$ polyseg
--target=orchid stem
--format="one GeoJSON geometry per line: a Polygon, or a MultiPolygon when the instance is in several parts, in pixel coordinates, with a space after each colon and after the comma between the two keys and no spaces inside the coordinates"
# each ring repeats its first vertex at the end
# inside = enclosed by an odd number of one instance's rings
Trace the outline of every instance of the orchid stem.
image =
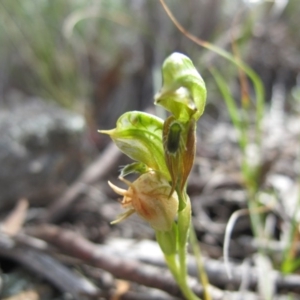
{"type": "Polygon", "coordinates": [[[177,192],[179,200],[185,202],[185,208],[178,213],[178,247],[179,269],[179,274],[180,274],[178,283],[183,293],[187,299],[192,300],[199,300],[200,298],[194,294],[188,285],[187,259],[187,248],[186,250],[188,240],[190,224],[191,220],[191,209],[190,200],[188,196],[185,191],[181,192],[178,188],[177,192]]]}

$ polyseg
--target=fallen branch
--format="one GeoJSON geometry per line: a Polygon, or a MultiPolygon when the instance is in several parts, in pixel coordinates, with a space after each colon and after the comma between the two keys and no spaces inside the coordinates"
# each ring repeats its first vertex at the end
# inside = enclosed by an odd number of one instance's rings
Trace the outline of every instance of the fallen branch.
{"type": "Polygon", "coordinates": [[[86,295],[90,298],[96,298],[99,294],[100,291],[90,282],[86,279],[77,275],[63,265],[61,263],[50,256],[31,247],[20,245],[7,235],[0,233],[0,256],[11,259],[19,263],[29,270],[47,280],[63,292],[69,293],[77,300],[82,300],[86,295]]]}
{"type": "MultiPolygon", "coordinates": [[[[145,246],[140,242],[129,240],[116,239],[115,242],[108,245],[96,245],[92,243],[76,233],[53,226],[44,225],[29,231],[35,237],[42,239],[55,246],[61,251],[66,254],[80,259],[86,264],[106,270],[118,278],[129,280],[150,287],[157,288],[177,297],[182,296],[170,273],[164,268],[165,264],[161,253],[156,243],[149,241],[145,241],[145,246]],[[150,266],[149,263],[157,266],[162,268],[150,266]]],[[[244,271],[241,267],[231,265],[233,277],[233,281],[229,280],[223,263],[206,258],[205,263],[206,270],[211,283],[221,286],[233,285],[240,286],[244,271]]],[[[215,300],[225,299],[227,300],[239,296],[243,299],[259,299],[258,295],[247,291],[243,292],[236,292],[222,291],[212,286],[211,291],[212,298],[215,300]]],[[[278,289],[284,289],[289,291],[300,292],[300,276],[289,276],[283,277],[278,271],[276,281],[278,289]]],[[[189,282],[197,295],[201,297],[203,292],[202,287],[196,280],[196,265],[194,260],[190,258],[189,267],[189,273],[195,277],[189,278],[189,282]]],[[[249,268],[247,275],[249,282],[254,286],[258,283],[255,268],[249,268]]]]}
{"type": "MultiPolygon", "coordinates": [[[[117,278],[124,279],[150,287],[157,288],[177,297],[182,297],[180,290],[169,271],[164,268],[160,268],[144,264],[132,259],[123,258],[113,253],[109,253],[105,251],[99,246],[92,243],[81,236],[69,230],[63,230],[58,227],[48,225],[44,225],[37,228],[30,230],[31,234],[57,247],[63,253],[82,260],[86,264],[103,269],[114,275],[117,278]]],[[[195,293],[200,296],[202,296],[203,291],[195,279],[189,279],[195,293]]],[[[223,299],[218,296],[213,299],[223,299]]]]}

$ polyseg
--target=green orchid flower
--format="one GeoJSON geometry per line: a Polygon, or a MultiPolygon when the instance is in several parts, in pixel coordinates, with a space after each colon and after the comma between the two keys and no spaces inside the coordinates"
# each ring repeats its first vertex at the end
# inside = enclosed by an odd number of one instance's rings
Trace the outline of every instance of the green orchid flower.
{"type": "Polygon", "coordinates": [[[148,222],[155,231],[157,241],[164,254],[168,266],[186,298],[192,300],[200,299],[190,290],[187,284],[186,255],[186,248],[191,222],[191,206],[189,198],[186,192],[186,183],[194,162],[196,141],[196,123],[202,114],[205,106],[206,96],[206,90],[204,81],[188,57],[179,53],[174,53],[165,60],[162,68],[163,80],[163,86],[161,90],[155,97],[155,103],[170,112],[170,116],[165,120],[143,112],[134,111],[123,114],[118,120],[115,129],[99,131],[109,135],[122,152],[135,161],[122,169],[120,180],[128,185],[128,189],[122,189],[109,182],[110,186],[115,192],[123,197],[121,204],[125,210],[112,224],[122,221],[135,212],[143,219],[148,222]],[[138,173],[138,178],[132,182],[123,178],[130,173],[138,173]]]}
{"type": "Polygon", "coordinates": [[[141,163],[137,165],[132,165],[132,172],[136,169],[138,173],[142,163],[144,165],[144,169],[152,169],[160,172],[168,179],[170,179],[169,173],[165,162],[162,141],[163,120],[153,115],[142,112],[132,111],[124,114],[118,119],[116,128],[111,130],[99,130],[100,133],[108,134],[112,139],[121,151],[134,160],[141,163]]]}
{"type": "Polygon", "coordinates": [[[189,58],[183,54],[175,52],[164,61],[162,69],[163,79],[163,86],[160,92],[155,95],[155,104],[162,106],[173,114],[176,119],[184,123],[189,122],[193,118],[197,121],[203,113],[206,99],[206,89],[204,81],[189,58]]]}
{"type": "MultiPolygon", "coordinates": [[[[155,104],[162,106],[173,114],[164,122],[163,131],[163,142],[165,159],[172,181],[172,192],[176,189],[183,192],[186,182],[193,165],[195,153],[196,131],[196,122],[200,117],[204,110],[206,99],[206,89],[205,84],[201,76],[197,71],[191,60],[186,56],[180,53],[174,53],[165,60],[162,68],[163,78],[163,86],[161,90],[155,97],[155,104]]],[[[185,207],[185,200],[180,201],[180,210],[185,207]]]]}

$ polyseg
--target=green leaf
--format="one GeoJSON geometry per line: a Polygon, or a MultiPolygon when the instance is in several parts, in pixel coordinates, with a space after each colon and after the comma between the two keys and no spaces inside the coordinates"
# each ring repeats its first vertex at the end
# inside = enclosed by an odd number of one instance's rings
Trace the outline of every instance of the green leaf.
{"type": "Polygon", "coordinates": [[[182,122],[186,122],[193,118],[198,121],[204,110],[206,98],[206,89],[205,84],[201,76],[197,71],[192,62],[188,57],[180,53],[174,53],[165,60],[162,68],[163,78],[163,86],[160,92],[155,97],[155,104],[162,106],[173,114],[176,119],[180,119],[182,122]]]}
{"type": "Polygon", "coordinates": [[[162,173],[169,181],[170,177],[165,162],[162,141],[162,136],[163,120],[150,114],[136,111],[124,113],[117,121],[116,128],[111,130],[102,130],[98,132],[110,135],[110,136],[120,150],[132,159],[145,164],[149,168],[153,169],[162,173]]]}

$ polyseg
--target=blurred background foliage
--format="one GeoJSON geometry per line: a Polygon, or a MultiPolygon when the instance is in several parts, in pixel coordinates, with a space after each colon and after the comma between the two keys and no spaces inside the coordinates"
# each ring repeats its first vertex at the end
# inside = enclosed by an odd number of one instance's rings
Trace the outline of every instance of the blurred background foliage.
{"type": "MultiPolygon", "coordinates": [[[[199,143],[203,156],[212,159],[211,165],[215,166],[217,159],[230,163],[224,174],[227,179],[231,165],[239,160],[237,153],[232,146],[228,147],[216,137],[232,133],[230,127],[223,124],[231,121],[225,101],[232,98],[239,109],[242,97],[238,67],[211,51],[198,46],[177,30],[157,0],[0,0],[0,140],[0,183],[1,189],[0,210],[5,200],[11,202],[25,196],[35,205],[48,198],[50,202],[58,197],[70,183],[74,181],[90,161],[107,145],[108,139],[97,133],[97,129],[111,129],[120,115],[127,110],[145,110],[153,107],[153,96],[161,87],[160,67],[163,61],[170,53],[177,51],[187,54],[193,61],[206,82],[208,93],[207,106],[199,124],[199,132],[214,140],[214,147],[207,146],[207,150],[199,143]],[[50,132],[50,136],[40,140],[42,130],[50,132]],[[11,107],[11,103],[20,103],[18,113],[11,107]],[[32,102],[33,96],[40,100],[45,106],[32,102]],[[53,107],[65,108],[58,113],[53,107]],[[220,93],[220,86],[229,91],[220,93]],[[28,140],[23,139],[27,129],[28,140]],[[81,124],[83,115],[86,127],[81,124]],[[16,134],[21,141],[17,144],[16,134]],[[38,142],[31,138],[38,136],[38,142]],[[80,117],[74,120],[73,114],[80,117]],[[216,124],[222,124],[215,130],[216,124]]],[[[287,121],[281,116],[300,115],[300,0],[165,0],[171,10],[183,27],[194,35],[239,57],[259,75],[265,89],[266,110],[263,122],[268,121],[263,139],[268,143],[275,131],[281,146],[289,151],[283,164],[284,174],[290,174],[294,181],[299,181],[299,164],[292,162],[292,158],[299,161],[299,154],[295,155],[299,140],[293,144],[288,134],[274,123],[287,121]]],[[[297,229],[300,220],[294,216],[296,223],[285,230],[289,243],[282,263],[284,271],[292,271],[299,266],[298,256],[291,251],[294,241],[300,241],[297,229]]],[[[211,215],[222,216],[231,215],[230,206],[210,204],[211,215]]],[[[270,168],[267,160],[262,169],[261,176],[255,176],[258,193],[270,168]]],[[[214,167],[202,163],[200,175],[213,173],[214,167]]],[[[256,108],[252,83],[248,82],[252,108],[256,108]]],[[[272,164],[277,159],[266,146],[264,155],[273,159],[272,164]]],[[[294,215],[298,210],[299,194],[295,194],[296,203],[291,210],[294,215]]],[[[258,156],[255,148],[254,155],[250,160],[255,165],[258,156]]],[[[86,231],[90,233],[90,214],[89,213],[86,231]]],[[[99,216],[95,215],[95,229],[99,226],[99,216]]],[[[250,134],[254,121],[249,117],[250,134]]],[[[89,204],[85,199],[80,210],[89,204]]],[[[286,207],[290,196],[283,199],[286,207]]],[[[194,186],[199,189],[199,177],[194,186]]],[[[239,257],[243,251],[236,247],[239,257]]],[[[95,213],[93,205],[91,211],[95,213]]]]}
{"type": "MultiPolygon", "coordinates": [[[[9,101],[11,92],[16,90],[25,95],[36,96],[48,101],[53,101],[64,107],[78,112],[84,115],[91,132],[95,132],[97,127],[108,128],[114,126],[115,120],[122,112],[132,109],[144,109],[152,104],[154,94],[160,87],[160,67],[163,59],[173,51],[179,51],[185,53],[191,57],[207,83],[209,94],[208,98],[209,114],[216,118],[223,114],[225,105],[222,100],[208,67],[215,67],[220,71],[238,102],[240,98],[238,72],[235,66],[215,54],[196,45],[180,33],[171,22],[158,1],[150,0],[96,0],[91,1],[81,0],[38,0],[0,0],[0,98],[3,103],[9,101]]],[[[298,0],[275,0],[271,1],[255,0],[190,0],[185,2],[176,0],[166,1],[179,22],[191,33],[231,52],[233,45],[238,48],[240,57],[253,68],[262,79],[266,90],[266,100],[271,104],[274,93],[283,95],[281,106],[299,110],[300,91],[300,40],[299,21],[300,8],[298,0]]],[[[92,133],[92,142],[101,147],[100,137],[92,133]]]]}

